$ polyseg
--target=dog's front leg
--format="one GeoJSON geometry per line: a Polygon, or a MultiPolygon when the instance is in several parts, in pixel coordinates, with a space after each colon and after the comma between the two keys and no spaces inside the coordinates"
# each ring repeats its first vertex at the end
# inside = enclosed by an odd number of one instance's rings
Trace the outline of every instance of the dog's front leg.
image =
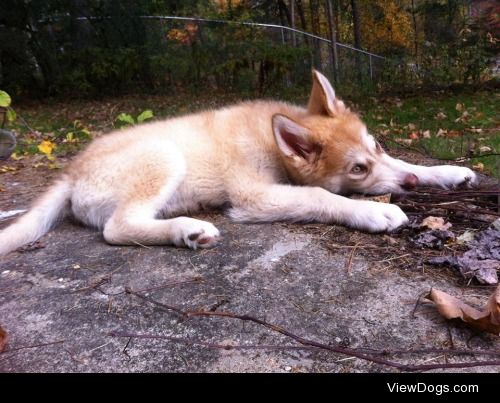
{"type": "Polygon", "coordinates": [[[429,167],[416,165],[407,163],[401,160],[395,159],[386,154],[383,155],[384,161],[393,171],[400,171],[413,174],[417,176],[419,185],[428,186],[432,186],[451,189],[461,186],[472,187],[477,181],[477,176],[470,168],[448,165],[433,166],[429,167]]]}
{"type": "Polygon", "coordinates": [[[231,196],[232,207],[229,213],[233,220],[241,222],[266,222],[281,221],[335,223],[366,231],[373,232],[391,231],[408,222],[407,217],[398,206],[370,201],[352,200],[329,192],[323,188],[315,187],[305,187],[274,184],[258,184],[235,190],[231,196]]]}

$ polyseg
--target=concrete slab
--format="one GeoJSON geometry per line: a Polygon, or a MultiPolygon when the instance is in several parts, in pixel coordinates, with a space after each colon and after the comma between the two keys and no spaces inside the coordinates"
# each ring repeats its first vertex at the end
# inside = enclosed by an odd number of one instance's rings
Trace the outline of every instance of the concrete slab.
{"type": "MultiPolygon", "coordinates": [[[[398,237],[400,245],[388,255],[376,253],[385,248],[382,235],[367,235],[335,226],[288,224],[243,225],[232,223],[220,213],[200,216],[217,224],[224,236],[219,246],[206,252],[166,247],[113,247],[104,243],[100,234],[67,221],[41,239],[41,247],[14,253],[0,261],[0,324],[9,334],[8,348],[0,357],[0,372],[391,372],[395,369],[342,355],[310,350],[218,350],[175,343],[167,340],[109,337],[112,331],[176,337],[212,343],[267,345],[297,345],[291,340],[256,324],[228,318],[183,318],[124,292],[126,286],[138,291],[175,283],[142,293],[158,301],[187,310],[208,309],[251,315],[283,327],[300,336],[333,345],[386,350],[421,348],[470,348],[500,351],[500,338],[486,334],[475,334],[466,328],[446,323],[429,304],[420,305],[414,318],[412,312],[419,295],[434,287],[479,304],[491,293],[492,287],[464,287],[457,276],[444,269],[426,267],[414,259],[405,264],[405,257],[414,252],[398,237]],[[34,348],[22,347],[64,341],[34,348]]],[[[481,358],[466,356],[444,357],[440,354],[394,355],[392,360],[408,363],[435,363],[465,361],[473,362],[481,358]]],[[[32,193],[14,193],[17,186],[9,186],[0,199],[0,210],[27,208],[32,193]]],[[[463,369],[467,372],[500,372],[500,366],[463,369]]],[[[16,179],[26,184],[34,179],[16,179]]]]}

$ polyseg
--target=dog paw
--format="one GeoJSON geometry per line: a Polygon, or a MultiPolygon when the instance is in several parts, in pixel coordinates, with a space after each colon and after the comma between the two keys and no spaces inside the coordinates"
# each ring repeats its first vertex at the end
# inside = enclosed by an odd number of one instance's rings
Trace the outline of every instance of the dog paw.
{"type": "Polygon", "coordinates": [[[347,225],[354,228],[369,232],[390,232],[408,223],[408,219],[405,213],[397,206],[393,204],[380,203],[371,201],[360,201],[354,206],[352,206],[351,215],[347,221],[347,225]]]}
{"type": "Polygon", "coordinates": [[[177,246],[186,246],[191,249],[195,250],[199,248],[207,249],[216,245],[220,237],[220,232],[214,225],[208,222],[200,220],[184,217],[177,217],[175,225],[176,225],[174,243],[177,246]]]}
{"type": "Polygon", "coordinates": [[[443,188],[449,189],[462,188],[470,188],[474,186],[477,182],[477,175],[470,169],[465,167],[451,166],[440,166],[436,167],[433,167],[433,174],[437,185],[443,188]]]}

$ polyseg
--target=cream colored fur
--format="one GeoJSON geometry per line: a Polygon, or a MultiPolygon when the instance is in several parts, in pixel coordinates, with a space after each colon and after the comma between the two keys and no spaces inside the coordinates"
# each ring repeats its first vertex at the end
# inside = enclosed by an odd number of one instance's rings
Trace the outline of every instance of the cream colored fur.
{"type": "Polygon", "coordinates": [[[396,205],[348,199],[340,195],[352,192],[370,193],[403,192],[402,186],[422,184],[450,187],[475,181],[475,174],[467,168],[447,166],[435,167],[420,167],[393,159],[382,151],[359,118],[335,97],[335,92],[326,78],[316,71],[313,75],[313,88],[308,107],[304,108],[281,102],[258,101],[134,127],[112,133],[96,140],[73,161],[60,181],[36,202],[30,211],[0,233],[0,255],[5,254],[37,239],[49,230],[58,218],[70,213],[83,223],[101,230],[108,243],[126,245],[167,245],[186,246],[194,249],[214,246],[219,237],[219,231],[210,223],[185,216],[200,210],[228,205],[231,219],[242,222],[269,222],[283,220],[299,222],[311,221],[342,225],[373,232],[392,230],[407,223],[407,217],[396,205]]]}

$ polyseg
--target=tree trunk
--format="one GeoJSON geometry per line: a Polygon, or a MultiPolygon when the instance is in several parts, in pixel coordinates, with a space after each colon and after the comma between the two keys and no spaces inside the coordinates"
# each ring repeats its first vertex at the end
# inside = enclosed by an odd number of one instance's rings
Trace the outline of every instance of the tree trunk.
{"type": "MultiPolygon", "coordinates": [[[[291,23],[291,27],[292,29],[296,29],[295,22],[295,0],[290,0],[290,9],[291,23]]],[[[296,32],[292,31],[291,36],[292,34],[292,43],[295,48],[297,45],[296,32]]]]}
{"type": "MultiPolygon", "coordinates": [[[[310,0],[309,5],[310,5],[311,25],[312,33],[317,36],[321,35],[320,34],[320,26],[319,17],[320,13],[318,0],[310,0]]],[[[312,39],[313,47],[313,65],[317,66],[321,66],[320,53],[321,55],[320,49],[320,45],[317,39],[312,39]]]]}
{"type": "Polygon", "coordinates": [[[297,13],[298,13],[301,25],[301,29],[304,31],[307,31],[307,25],[305,17],[304,8],[302,1],[303,0],[295,0],[297,8],[297,13]]]}
{"type": "Polygon", "coordinates": [[[283,0],[278,0],[278,5],[280,13],[282,16],[286,17],[287,24],[286,25],[290,26],[291,24],[291,17],[290,12],[287,6],[283,0]]]}
{"type": "Polygon", "coordinates": [[[328,23],[331,45],[331,57],[333,77],[333,81],[336,82],[337,78],[338,66],[338,58],[337,49],[336,42],[337,44],[336,33],[336,28],[334,18],[334,12],[332,4],[332,0],[326,0],[326,4],[328,19],[328,23]]]}
{"type": "Polygon", "coordinates": [[[358,1],[356,0],[351,0],[352,13],[353,17],[354,40],[354,46],[359,49],[362,49],[362,42],[361,27],[359,10],[358,5],[358,1]]]}
{"type": "MultiPolygon", "coordinates": [[[[361,26],[359,10],[358,5],[358,0],[351,0],[352,13],[353,17],[354,42],[354,47],[358,49],[362,49],[362,43],[361,26]]],[[[361,61],[361,56],[359,52],[355,52],[355,63],[358,80],[361,83],[363,79],[363,67],[361,61]]]]}
{"type": "Polygon", "coordinates": [[[72,44],[75,49],[80,50],[85,48],[89,46],[89,40],[91,36],[92,27],[89,24],[88,20],[78,20],[78,18],[87,17],[91,15],[84,1],[80,0],[71,0],[69,4],[70,22],[70,31],[72,38],[72,44]]]}
{"type": "Polygon", "coordinates": [[[413,26],[414,34],[414,53],[416,69],[418,72],[419,66],[419,57],[418,36],[418,30],[416,16],[415,1],[411,0],[411,10],[413,26]]]}

